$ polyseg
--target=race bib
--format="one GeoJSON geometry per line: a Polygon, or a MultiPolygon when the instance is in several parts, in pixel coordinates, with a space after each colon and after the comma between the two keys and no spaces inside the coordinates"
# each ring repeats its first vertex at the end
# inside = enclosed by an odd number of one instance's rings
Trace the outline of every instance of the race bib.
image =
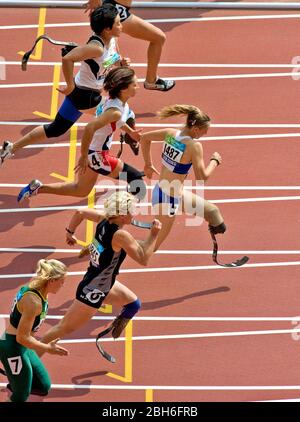
{"type": "Polygon", "coordinates": [[[101,253],[104,251],[104,248],[95,238],[91,244],[90,244],[89,248],[90,254],[90,258],[92,265],[96,266],[97,268],[100,264],[99,263],[101,253]]]}
{"type": "Polygon", "coordinates": [[[186,147],[186,145],[178,141],[173,137],[171,136],[167,136],[163,147],[163,154],[162,154],[165,161],[170,162],[180,163],[182,157],[186,147]]]}
{"type": "Polygon", "coordinates": [[[103,157],[96,151],[89,155],[89,160],[90,164],[93,169],[97,170],[101,169],[103,161],[103,157]]]}

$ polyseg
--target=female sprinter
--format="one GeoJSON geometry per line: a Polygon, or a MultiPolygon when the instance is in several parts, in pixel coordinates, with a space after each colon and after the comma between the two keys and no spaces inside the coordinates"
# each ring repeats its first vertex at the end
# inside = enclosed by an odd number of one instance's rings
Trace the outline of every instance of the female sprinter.
{"type": "Polygon", "coordinates": [[[175,81],[171,80],[165,80],[158,77],[157,70],[161,55],[163,46],[166,39],[165,33],[150,23],[130,13],[130,7],[132,3],[132,0],[117,0],[119,1],[110,0],[88,0],[87,5],[87,10],[93,10],[101,4],[112,4],[116,6],[119,12],[123,28],[123,32],[134,38],[144,40],[149,42],[148,52],[147,56],[148,62],[146,77],[144,84],[144,89],[163,91],[168,91],[175,86],[175,81]]]}
{"type": "Polygon", "coordinates": [[[101,96],[100,91],[103,85],[104,76],[114,64],[128,65],[127,59],[121,59],[117,47],[115,38],[120,36],[122,29],[122,25],[116,8],[112,5],[107,4],[97,9],[92,13],[90,21],[91,28],[94,33],[89,39],[86,45],[76,47],[62,58],[63,71],[67,86],[64,89],[60,90],[66,97],[57,114],[53,122],[36,128],[22,138],[14,144],[8,141],[4,141],[0,156],[0,165],[20,149],[27,145],[37,143],[48,138],[59,137],[68,131],[75,123],[79,119],[83,112],[94,114],[97,106],[101,100],[101,96]],[[80,69],[74,80],[73,75],[74,66],[75,62],[81,62],[80,69]]]}
{"type": "Polygon", "coordinates": [[[57,345],[58,338],[52,340],[49,344],[45,344],[35,339],[34,334],[39,328],[46,316],[48,308],[48,293],[57,293],[63,285],[67,269],[65,265],[61,262],[53,259],[49,260],[42,259],[37,263],[36,275],[31,282],[20,289],[15,297],[12,310],[10,314],[10,319],[5,332],[0,340],[0,359],[4,367],[9,383],[8,388],[13,392],[9,401],[16,402],[25,402],[31,393],[42,395],[47,395],[51,386],[51,382],[47,370],[38,356],[46,352],[52,354],[63,356],[68,354],[67,350],[57,345]]]}
{"type": "Polygon", "coordinates": [[[72,218],[67,229],[67,242],[70,246],[76,243],[75,230],[84,219],[88,219],[97,223],[94,240],[90,246],[90,265],[83,279],[78,286],[75,300],[61,321],[46,333],[41,341],[48,343],[56,338],[64,336],[78,329],[89,321],[96,313],[103,302],[123,307],[121,312],[113,322],[112,337],[118,338],[128,323],[139,310],[141,305],[135,293],[118,281],[116,279],[119,269],[127,254],[139,264],[146,265],[153,252],[161,226],[159,220],[154,220],[150,233],[144,241],[138,241],[128,232],[124,230],[124,226],[131,223],[135,198],[126,191],[120,191],[111,195],[104,203],[105,215],[93,210],[77,211],[72,218]]]}
{"type": "Polygon", "coordinates": [[[132,188],[131,192],[141,196],[145,195],[146,189],[142,178],[144,174],[140,172],[109,153],[114,133],[117,128],[121,128],[137,141],[140,137],[139,132],[132,129],[126,124],[129,108],[127,102],[130,98],[135,96],[138,85],[136,76],[133,69],[125,67],[111,69],[105,78],[104,85],[104,89],[109,92],[109,98],[104,104],[102,113],[95,119],[86,126],[81,144],[81,155],[76,170],[78,173],[78,178],[76,182],[66,182],[43,185],[40,181],[34,180],[20,191],[18,198],[19,202],[26,198],[39,193],[44,193],[68,196],[86,197],[90,192],[95,184],[99,173],[117,180],[121,171],[127,177],[127,181],[132,188]]]}
{"type": "Polygon", "coordinates": [[[215,234],[225,232],[226,228],[222,215],[216,206],[187,190],[183,188],[184,182],[192,166],[197,180],[207,180],[222,160],[220,155],[216,152],[212,155],[209,164],[206,168],[203,159],[203,150],[201,144],[195,140],[207,133],[210,123],[210,118],[198,108],[190,105],[176,105],[163,108],[158,114],[162,118],[178,115],[187,115],[185,126],[181,130],[171,129],[164,129],[146,133],[141,136],[141,147],[145,163],[144,173],[148,178],[152,178],[153,173],[159,174],[153,166],[150,147],[152,142],[159,142],[164,141],[162,156],[162,166],[159,181],[154,188],[152,196],[152,204],[158,219],[162,222],[162,226],[155,249],[159,248],[168,235],[174,223],[176,213],[182,200],[183,211],[196,210],[202,218],[204,213],[204,218],[209,224],[209,229],[215,234]]]}

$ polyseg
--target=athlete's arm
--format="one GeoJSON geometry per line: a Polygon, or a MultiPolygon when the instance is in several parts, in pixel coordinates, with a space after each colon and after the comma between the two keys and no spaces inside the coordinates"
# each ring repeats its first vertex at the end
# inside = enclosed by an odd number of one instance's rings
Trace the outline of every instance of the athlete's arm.
{"type": "Polygon", "coordinates": [[[66,241],[70,246],[75,244],[77,243],[77,239],[75,235],[76,230],[83,220],[89,220],[98,223],[104,219],[105,215],[99,211],[90,209],[85,209],[87,210],[77,210],[72,217],[66,231],[66,241]]]}
{"type": "Polygon", "coordinates": [[[62,94],[69,95],[75,87],[73,74],[74,72],[74,63],[101,56],[103,53],[103,48],[97,43],[91,42],[89,44],[77,47],[72,50],[62,58],[62,68],[67,87],[59,90],[62,94]]]}
{"type": "Polygon", "coordinates": [[[47,344],[42,343],[33,337],[31,334],[32,327],[35,319],[41,312],[42,310],[41,300],[35,295],[28,292],[21,300],[18,305],[22,314],[20,321],[18,325],[16,338],[17,342],[26,347],[34,350],[40,355],[46,352],[53,354],[67,355],[68,351],[60,346],[56,345],[57,339],[51,343],[47,344]]]}
{"type": "Polygon", "coordinates": [[[137,129],[139,130],[133,129],[127,124],[125,124],[120,128],[126,133],[133,139],[137,142],[140,142],[141,137],[141,133],[142,129],[137,129]]]}
{"type": "MultiPolygon", "coordinates": [[[[202,180],[206,181],[210,176],[218,165],[217,161],[213,160],[212,159],[207,167],[205,167],[203,156],[203,150],[202,146],[199,142],[195,142],[192,146],[192,151],[191,149],[192,157],[192,162],[195,176],[196,180],[202,180]]],[[[213,157],[214,155],[219,153],[215,153],[214,152],[213,157]]]]}
{"type": "Polygon", "coordinates": [[[153,165],[151,150],[151,142],[162,142],[169,133],[171,135],[177,132],[172,129],[160,129],[162,130],[153,131],[142,134],[140,139],[141,149],[145,164],[144,168],[144,172],[147,177],[151,179],[153,174],[153,173],[160,174],[153,165]]]}
{"type": "Polygon", "coordinates": [[[84,174],[88,165],[88,155],[89,147],[93,137],[94,133],[99,129],[113,122],[118,121],[121,117],[121,111],[115,108],[110,108],[103,113],[98,117],[91,122],[86,125],[81,143],[81,156],[79,159],[78,163],[75,168],[75,172],[77,172],[80,174],[84,174]]]}
{"type": "Polygon", "coordinates": [[[138,263],[144,266],[146,266],[150,258],[154,251],[154,249],[159,232],[161,228],[161,222],[158,220],[154,220],[152,227],[148,236],[144,241],[138,241],[128,232],[122,229],[118,230],[114,235],[112,241],[112,245],[113,249],[117,252],[122,249],[133,259],[138,263]]]}
{"type": "Polygon", "coordinates": [[[110,108],[104,112],[98,117],[86,125],[81,143],[81,155],[87,158],[88,154],[89,146],[92,140],[94,133],[99,129],[111,123],[118,121],[121,117],[121,113],[119,109],[114,108],[110,108]]]}

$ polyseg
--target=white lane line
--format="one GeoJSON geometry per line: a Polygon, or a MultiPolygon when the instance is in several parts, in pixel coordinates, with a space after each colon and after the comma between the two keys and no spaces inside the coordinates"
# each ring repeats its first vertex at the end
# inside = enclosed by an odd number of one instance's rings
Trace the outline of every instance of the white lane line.
{"type": "MultiPolygon", "coordinates": [[[[244,203],[263,202],[286,201],[291,201],[300,200],[300,196],[284,196],[282,197],[272,197],[250,198],[228,199],[224,199],[210,200],[210,202],[218,204],[235,203],[244,203]]],[[[88,207],[84,206],[70,205],[72,206],[59,206],[47,207],[25,208],[20,208],[0,209],[0,213],[11,213],[34,212],[59,211],[68,210],[86,209],[88,207]]],[[[137,207],[142,208],[149,207],[152,205],[149,201],[144,203],[136,204],[137,207]]],[[[103,205],[97,205],[93,208],[98,209],[103,209],[103,205]]]]}
{"type": "MultiPolygon", "coordinates": [[[[242,123],[238,124],[234,123],[229,123],[225,124],[211,124],[210,127],[217,128],[300,128],[300,123],[285,124],[281,124],[277,123],[273,124],[268,123],[246,124],[242,123]]],[[[0,121],[0,125],[17,126],[34,126],[45,125],[46,121],[35,122],[29,121],[0,121]]],[[[174,127],[182,127],[184,124],[170,123],[148,123],[139,123],[135,126],[140,127],[162,128],[171,126],[174,127]]],[[[87,123],[77,123],[74,125],[79,127],[86,126],[87,123]]]]}
{"type": "MultiPolygon", "coordinates": [[[[300,190],[300,186],[241,186],[243,185],[237,186],[200,186],[194,185],[196,186],[185,186],[185,189],[190,190],[220,190],[224,191],[229,190],[244,190],[248,191],[255,190],[269,190],[273,191],[282,190],[300,190]]],[[[95,189],[113,189],[117,188],[122,189],[126,189],[126,185],[109,184],[105,185],[104,183],[99,185],[94,185],[95,189]]],[[[10,183],[0,183],[0,188],[20,188],[26,186],[26,184],[10,183]]],[[[153,190],[154,185],[146,185],[146,190],[153,190]]]]}
{"type": "MultiPolygon", "coordinates": [[[[214,63],[207,63],[209,64],[201,63],[161,63],[157,66],[164,68],[293,68],[297,66],[294,64],[262,64],[264,63],[257,64],[253,63],[245,64],[241,64],[237,63],[233,64],[223,63],[224,64],[214,63]]],[[[62,65],[61,62],[42,61],[40,62],[29,62],[26,66],[47,66],[62,65]]],[[[0,61],[0,65],[15,65],[20,66],[22,62],[18,61],[0,61]]],[[[147,63],[131,63],[132,68],[138,67],[142,68],[147,67],[147,63]]],[[[75,67],[80,67],[80,63],[75,63],[75,67]]]]}
{"type": "Polygon", "coordinates": [[[284,197],[271,197],[255,198],[251,198],[231,199],[209,200],[213,203],[218,203],[222,204],[227,203],[240,203],[259,202],[277,201],[300,200],[300,196],[286,196],[284,197]]]}
{"type": "MultiPolygon", "coordinates": [[[[237,337],[242,336],[263,335],[286,334],[296,333],[300,333],[300,329],[283,329],[279,330],[268,330],[246,331],[221,332],[207,333],[187,334],[165,335],[143,336],[133,336],[132,340],[136,341],[163,340],[186,339],[210,338],[221,337],[237,337]]],[[[88,338],[86,339],[74,339],[60,340],[59,343],[64,344],[95,343],[95,338],[88,338]]],[[[116,339],[112,338],[103,338],[102,342],[126,341],[125,337],[121,337],[116,339]]]]}
{"type": "MultiPolygon", "coordinates": [[[[75,384],[51,384],[51,389],[55,389],[88,390],[143,390],[186,391],[269,391],[300,390],[300,385],[294,385],[290,386],[286,385],[282,386],[244,386],[246,385],[240,386],[212,386],[214,385],[206,386],[168,385],[161,386],[159,385],[127,385],[123,384],[115,385],[107,385],[75,384]]],[[[3,383],[0,383],[0,387],[7,387],[7,382],[3,383]]]]}
{"type": "MultiPolygon", "coordinates": [[[[267,15],[259,15],[237,16],[216,17],[182,18],[155,19],[145,19],[147,22],[160,24],[167,23],[174,23],[197,22],[216,22],[220,21],[249,20],[281,19],[295,19],[300,18],[300,14],[293,14],[267,15]]],[[[78,27],[89,27],[89,22],[72,22],[70,23],[57,23],[45,24],[45,28],[55,28],[78,27]]],[[[0,26],[0,30],[28,29],[33,29],[38,28],[38,24],[29,24],[25,25],[4,25],[0,26]]]]}
{"type": "MultiPolygon", "coordinates": [[[[248,191],[255,190],[300,190],[300,186],[259,186],[239,185],[241,186],[200,186],[194,185],[196,186],[185,186],[185,189],[190,190],[244,190],[248,191]]],[[[121,189],[125,189],[126,185],[108,184],[101,184],[99,185],[94,185],[95,189],[114,189],[117,187],[121,189]]],[[[26,186],[26,184],[12,183],[0,183],[0,188],[18,188],[26,186]]],[[[150,185],[146,185],[146,190],[153,190],[154,186],[150,185]]]]}
{"type": "MultiPolygon", "coordinates": [[[[202,322],[200,321],[208,322],[277,322],[281,322],[300,321],[300,317],[237,317],[170,317],[158,316],[156,317],[134,317],[133,319],[136,321],[157,321],[155,322],[167,321],[171,322],[176,321],[202,322]]],[[[95,316],[91,318],[94,320],[101,320],[105,321],[112,320],[116,317],[113,315],[111,316],[95,316]]],[[[47,315],[45,319],[54,320],[59,320],[63,318],[63,315],[47,315]]],[[[11,316],[8,314],[0,314],[0,318],[8,319],[11,316]]]]}
{"type": "MultiPolygon", "coordinates": [[[[185,81],[208,80],[215,80],[232,79],[255,78],[260,78],[283,77],[294,77],[292,76],[300,77],[300,72],[290,72],[284,73],[278,72],[276,73],[240,74],[217,75],[197,76],[185,76],[181,77],[173,76],[168,76],[168,78],[177,81],[185,81]]],[[[54,86],[52,82],[46,82],[44,83],[32,83],[10,84],[0,84],[0,89],[25,88],[50,87],[54,86]]],[[[137,82],[144,82],[145,78],[139,78],[137,82]]],[[[66,86],[65,82],[60,82],[59,85],[62,86],[66,86]]]]}
{"type": "MultiPolygon", "coordinates": [[[[82,249],[72,249],[50,248],[9,248],[1,247],[0,252],[11,253],[64,253],[75,254],[79,253],[82,249]]],[[[221,255],[233,255],[237,254],[256,255],[300,255],[300,250],[241,250],[233,250],[223,251],[225,250],[217,252],[221,255]]],[[[212,251],[210,250],[159,250],[154,253],[160,255],[211,255],[212,251]]]]}
{"type": "Polygon", "coordinates": [[[264,400],[250,401],[253,402],[261,403],[264,402],[300,402],[300,398],[298,399],[287,399],[271,400],[264,400]]]}
{"type": "MultiPolygon", "coordinates": [[[[269,139],[278,139],[280,140],[286,138],[300,138],[300,133],[298,132],[296,133],[288,133],[266,134],[240,135],[220,136],[215,136],[211,137],[207,136],[202,137],[199,141],[203,142],[212,141],[224,141],[237,140],[262,139],[266,140],[269,139]]],[[[71,143],[67,142],[65,143],[47,143],[30,145],[23,147],[27,149],[62,148],[69,148],[71,143]]],[[[113,141],[111,145],[120,145],[120,141],[113,141]]],[[[163,141],[157,141],[154,145],[158,145],[163,143],[163,141]]],[[[76,146],[80,147],[81,143],[77,141],[76,146]]],[[[146,127],[141,124],[137,124],[138,127],[146,127]]]]}
{"type": "MultiPolygon", "coordinates": [[[[193,266],[171,267],[161,267],[147,268],[131,269],[127,269],[119,270],[121,274],[143,273],[158,272],[163,272],[186,271],[190,271],[213,270],[232,270],[232,268],[223,267],[215,265],[208,265],[206,266],[193,266]]],[[[239,269],[258,268],[278,267],[295,266],[300,266],[300,261],[290,261],[288,262],[280,262],[262,263],[246,264],[241,267],[234,268],[235,271],[239,269]]],[[[17,274],[1,274],[0,279],[30,278],[36,275],[35,273],[21,274],[15,273],[17,274]]],[[[68,276],[80,276],[85,274],[85,271],[77,271],[73,272],[68,272],[68,276]]]]}

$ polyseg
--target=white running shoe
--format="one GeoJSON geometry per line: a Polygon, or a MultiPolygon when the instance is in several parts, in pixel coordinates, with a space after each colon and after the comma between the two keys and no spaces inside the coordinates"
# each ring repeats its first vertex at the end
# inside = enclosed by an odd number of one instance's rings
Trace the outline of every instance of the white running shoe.
{"type": "Polygon", "coordinates": [[[175,81],[173,80],[163,80],[165,79],[158,78],[155,83],[150,83],[146,81],[144,83],[144,88],[150,90],[167,91],[171,90],[175,85],[175,81]]]}
{"type": "Polygon", "coordinates": [[[0,154],[0,168],[6,159],[7,159],[13,156],[12,150],[13,146],[13,143],[7,140],[3,142],[3,145],[0,154]]]}
{"type": "Polygon", "coordinates": [[[20,192],[17,199],[18,202],[22,202],[25,198],[28,198],[34,195],[37,195],[39,189],[42,185],[42,184],[39,180],[35,179],[34,179],[20,191],[20,192]]]}

